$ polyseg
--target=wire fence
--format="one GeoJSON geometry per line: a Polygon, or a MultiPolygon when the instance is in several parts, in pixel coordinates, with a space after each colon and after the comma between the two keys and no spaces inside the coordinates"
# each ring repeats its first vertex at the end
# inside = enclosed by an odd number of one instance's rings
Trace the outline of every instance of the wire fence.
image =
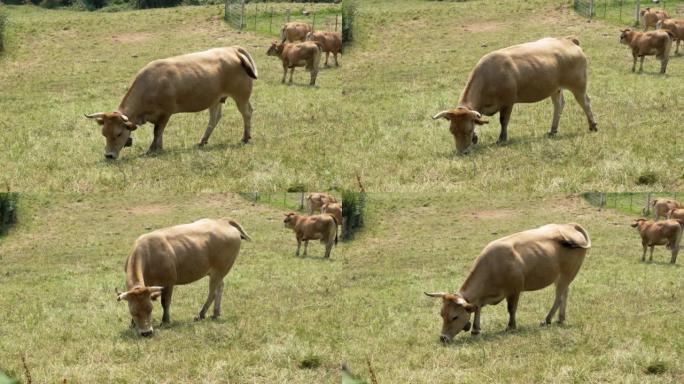
{"type": "Polygon", "coordinates": [[[643,0],[639,1],[633,0],[573,0],[573,7],[577,13],[589,19],[599,19],[618,24],[640,25],[640,11],[648,7],[662,9],[666,11],[672,17],[681,17],[684,13],[684,0],[662,0],[655,4],[650,0],[643,0]]]}
{"type": "Polygon", "coordinates": [[[279,36],[282,25],[288,22],[295,21],[304,22],[312,26],[313,31],[341,31],[342,25],[341,7],[337,4],[309,3],[302,5],[298,5],[291,3],[285,3],[262,1],[252,1],[246,4],[244,0],[225,0],[225,8],[224,17],[227,23],[237,29],[257,32],[270,35],[279,36]]]}
{"type": "Polygon", "coordinates": [[[670,198],[674,200],[684,198],[684,192],[656,193],[647,192],[643,193],[632,192],[620,193],[590,192],[581,195],[586,201],[602,210],[605,209],[613,209],[624,213],[638,215],[650,216],[652,208],[650,202],[658,198],[670,198]]]}

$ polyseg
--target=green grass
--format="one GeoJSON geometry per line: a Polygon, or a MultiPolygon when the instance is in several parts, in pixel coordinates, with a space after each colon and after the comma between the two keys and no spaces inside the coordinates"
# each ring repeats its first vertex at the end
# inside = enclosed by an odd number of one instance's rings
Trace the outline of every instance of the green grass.
{"type": "Polygon", "coordinates": [[[515,0],[449,2],[403,0],[367,0],[359,3],[355,44],[347,51],[343,76],[344,111],[350,118],[344,129],[346,166],[362,174],[369,190],[376,191],[511,191],[549,193],[595,190],[616,191],[678,190],[684,186],[684,148],[679,121],[684,119],[680,96],[684,88],[684,57],[672,57],[666,77],[657,75],[659,64],[652,57],[646,60],[644,74],[631,74],[631,54],[628,48],[618,43],[619,25],[599,21],[588,23],[574,12],[569,1],[547,0],[519,1],[515,0]],[[596,134],[590,133],[584,115],[570,93],[566,92],[566,103],[557,137],[546,138],[552,119],[551,101],[515,105],[509,128],[509,144],[502,147],[495,144],[499,131],[498,117],[489,118],[491,123],[480,130],[480,142],[474,152],[465,157],[453,155],[454,145],[446,121],[431,121],[432,114],[455,106],[472,68],[483,55],[496,49],[549,36],[577,35],[589,61],[589,91],[599,130],[596,134]],[[652,185],[638,185],[639,175],[655,171],[658,180],[652,185]]]}
{"type": "MultiPolygon", "coordinates": [[[[254,204],[234,194],[193,194],[169,196],[144,194],[22,195],[20,202],[21,220],[0,242],[1,284],[0,307],[5,315],[0,325],[0,367],[13,377],[24,377],[20,356],[24,353],[34,382],[122,382],[337,383],[340,379],[339,365],[346,361],[353,372],[367,378],[369,359],[379,383],[584,382],[672,383],[684,380],[681,300],[683,289],[680,266],[670,266],[668,252],[659,246],[653,263],[639,263],[641,249],[637,233],[628,226],[632,217],[612,210],[599,210],[578,197],[548,197],[496,194],[484,198],[474,193],[369,194],[365,229],[350,243],[339,243],[329,261],[321,259],[323,247],[313,243],[309,258],[295,258],[295,236],[280,223],[282,210],[267,204],[254,204]],[[473,260],[490,240],[546,223],[577,221],[588,229],[594,245],[570,290],[567,325],[541,328],[537,325],[552,303],[553,288],[522,294],[518,314],[518,332],[504,333],[508,314],[504,304],[484,308],[480,338],[460,334],[452,345],[443,348],[437,340],[441,324],[438,301],[424,297],[423,290],[457,290],[473,260]],[[176,288],[171,309],[172,324],[149,340],[136,337],[128,328],[129,316],[126,305],[115,300],[114,287],[124,288],[123,264],[134,238],[153,229],[211,216],[230,216],[241,222],[254,241],[245,242],[233,270],[227,275],[221,320],[197,323],[192,321],[206,294],[207,280],[176,288]]],[[[152,317],[158,322],[162,311],[157,303],[152,317]]]]}
{"type": "Polygon", "coordinates": [[[294,86],[281,85],[282,68],[279,59],[265,56],[272,37],[250,32],[239,32],[223,23],[223,6],[183,7],[111,13],[50,10],[25,6],[5,6],[9,12],[7,51],[0,59],[2,92],[0,100],[0,129],[3,133],[3,149],[0,153],[0,183],[18,191],[83,192],[132,190],[139,191],[281,191],[298,182],[304,182],[313,189],[328,189],[352,177],[334,143],[346,115],[337,107],[340,99],[341,71],[335,68],[320,70],[316,88],[308,88],[309,73],[296,69],[294,86]],[[83,117],[84,113],[115,110],[139,69],[151,60],[215,47],[236,44],[244,46],[254,57],[260,73],[253,94],[252,142],[246,146],[238,145],[242,134],[242,120],[232,101],[225,104],[223,117],[205,150],[196,147],[208,121],[208,113],[174,115],[165,131],[165,152],[157,156],[144,156],[152,137],[152,127],[148,124],[135,131],[134,147],[123,150],[118,162],[104,162],[104,140],[97,125],[83,117]]]}

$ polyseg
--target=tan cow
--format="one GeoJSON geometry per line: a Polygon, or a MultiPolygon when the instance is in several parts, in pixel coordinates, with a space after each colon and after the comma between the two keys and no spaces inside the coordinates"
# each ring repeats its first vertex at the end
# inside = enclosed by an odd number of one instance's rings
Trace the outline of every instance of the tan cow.
{"type": "Polygon", "coordinates": [[[342,215],[342,204],[340,203],[334,203],[330,202],[325,204],[321,207],[321,213],[326,213],[331,215],[335,217],[336,220],[338,225],[342,225],[343,218],[342,215]]]}
{"type": "Polygon", "coordinates": [[[328,66],[329,56],[331,52],[334,56],[335,66],[339,66],[338,61],[338,54],[341,54],[342,50],[341,32],[309,32],[306,37],[306,41],[317,41],[322,48],[322,51],[326,53],[325,66],[328,66]]]}
{"type": "Polygon", "coordinates": [[[433,119],[443,118],[451,121],[450,130],[455,139],[456,151],[462,154],[469,152],[473,144],[477,143],[475,126],[489,123],[481,119],[483,115],[491,116],[499,112],[501,127],[498,143],[507,142],[507,126],[515,103],[531,103],[550,98],[554,104],[553,118],[549,135],[556,135],[564,102],[562,90],[567,89],[571,91],[587,116],[590,131],[597,131],[587,91],[587,60],[576,38],[545,38],[537,41],[513,46],[492,52],[481,58],[471,73],[466,86],[462,93],[457,108],[440,112],[433,119]]]}
{"type": "Polygon", "coordinates": [[[310,216],[315,213],[321,212],[321,208],[328,203],[337,203],[338,201],[334,196],[324,193],[314,193],[309,194],[306,198],[306,204],[307,212],[310,216]]]}
{"type": "Polygon", "coordinates": [[[448,344],[461,330],[470,331],[470,315],[475,312],[472,335],[480,334],[480,313],[483,306],[498,303],[506,298],[509,315],[508,329],[516,329],[515,315],[520,294],[524,291],[535,291],[555,283],[556,289],[554,302],[542,325],[550,324],[556,312],[560,307],[558,319],[559,323],[565,322],[567,299],[569,286],[579,271],[591,242],[586,230],[577,224],[551,224],[514,234],[489,243],[475,261],[465,281],[457,293],[425,293],[431,297],[442,297],[441,313],[443,324],[440,341],[448,344]]]}
{"type": "Polygon", "coordinates": [[[684,209],[680,208],[674,208],[670,210],[669,210],[667,214],[667,220],[672,219],[684,221],[684,209]]]}
{"type": "MultiPolygon", "coordinates": [[[[667,217],[670,210],[675,209],[684,208],[684,205],[677,201],[672,199],[666,198],[658,198],[652,200],[650,204],[653,210],[655,216],[655,220],[658,221],[660,217],[667,217]]],[[[646,209],[645,207],[641,212],[645,213],[646,209]]]]}
{"type": "Polygon", "coordinates": [[[646,8],[640,11],[640,21],[644,27],[644,31],[647,31],[649,27],[657,28],[657,23],[662,20],[669,19],[669,16],[666,11],[659,9],[646,8]]]}
{"type": "Polygon", "coordinates": [[[160,296],[163,309],[162,324],[170,322],[169,309],[174,286],[191,283],[208,275],[210,277],[208,297],[200,310],[196,320],[204,319],[209,306],[214,302],[212,319],[220,315],[224,276],[230,271],[238,255],[242,239],[251,240],[239,223],[231,219],[202,219],[192,223],[180,225],[154,231],[139,237],[135,242],[125,264],[126,283],[127,291],[118,295],[117,300],[127,300],[133,324],[141,336],[151,336],[153,332],[152,321],[152,301],[160,296]]]}
{"type": "Polygon", "coordinates": [[[284,222],[284,226],[293,230],[295,233],[297,241],[297,247],[296,256],[299,256],[300,252],[301,242],[305,242],[303,256],[307,256],[308,240],[319,240],[326,246],[325,253],[325,258],[329,258],[333,245],[337,245],[338,239],[338,226],[337,219],[333,216],[329,214],[325,214],[309,216],[303,216],[292,212],[285,214],[284,222]]]}
{"type": "Polygon", "coordinates": [[[637,59],[640,58],[640,65],[639,72],[643,71],[644,56],[655,55],[657,59],[661,61],[661,66],[660,73],[665,74],[671,49],[672,41],[673,41],[671,32],[664,30],[660,30],[645,32],[636,31],[630,28],[621,29],[620,43],[628,46],[632,49],[633,61],[632,72],[635,72],[637,59]]]}
{"type": "Polygon", "coordinates": [[[312,32],[312,28],[309,24],[302,22],[289,22],[285,23],[281,29],[281,42],[289,41],[287,42],[305,41],[308,33],[312,32]]]}
{"type": "Polygon", "coordinates": [[[666,19],[657,22],[656,28],[665,30],[670,31],[674,41],[676,41],[676,46],[675,55],[677,55],[679,50],[680,43],[684,38],[684,19],[666,19]]]}
{"type": "Polygon", "coordinates": [[[85,116],[102,125],[102,134],[106,137],[105,158],[116,159],[124,146],[130,146],[132,142],[131,133],[140,125],[150,122],[154,124],[154,137],[148,152],[155,152],[163,149],[163,132],[172,114],[187,112],[198,112],[208,109],[210,117],[206,130],[198,145],[204,146],[221,117],[221,106],[229,96],[235,101],[238,109],[242,115],[244,124],[243,142],[247,143],[250,138],[252,107],[249,100],[252,92],[253,80],[258,78],[256,65],[249,53],[241,47],[236,46],[214,49],[153,61],[140,70],[116,111],[107,113],[96,113],[85,116]]]}
{"type": "Polygon", "coordinates": [[[675,264],[683,232],[684,221],[680,220],[666,220],[655,222],[651,220],[641,219],[637,219],[631,226],[637,229],[642,239],[643,252],[641,261],[645,261],[646,251],[650,246],[650,254],[649,261],[653,261],[653,252],[656,245],[665,245],[667,249],[670,249],[672,254],[670,263],[675,264]]]}
{"type": "Polygon", "coordinates": [[[319,71],[319,65],[321,53],[321,48],[317,43],[308,41],[303,43],[281,43],[273,42],[267,53],[268,56],[275,56],[280,58],[282,62],[284,73],[281,83],[285,83],[287,72],[290,68],[290,74],[289,83],[291,84],[293,80],[293,74],[295,67],[304,67],[309,71],[311,76],[310,83],[311,86],[315,85],[316,78],[319,71]]]}

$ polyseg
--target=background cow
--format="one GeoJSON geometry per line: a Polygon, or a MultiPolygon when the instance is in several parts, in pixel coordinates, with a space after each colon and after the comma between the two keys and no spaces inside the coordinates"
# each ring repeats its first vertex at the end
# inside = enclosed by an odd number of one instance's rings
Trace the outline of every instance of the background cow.
{"type": "Polygon", "coordinates": [[[324,193],[318,193],[314,192],[309,194],[306,198],[306,204],[307,212],[310,216],[315,213],[321,212],[321,208],[328,203],[337,203],[338,201],[334,196],[324,193]]]}
{"type": "Polygon", "coordinates": [[[305,243],[303,256],[307,256],[308,240],[319,240],[326,246],[324,258],[329,258],[333,245],[337,245],[338,239],[338,234],[337,230],[338,224],[334,216],[327,214],[308,216],[299,215],[293,212],[285,214],[284,222],[284,226],[291,229],[295,232],[297,243],[297,247],[296,256],[299,256],[300,252],[301,242],[305,243]]]}
{"type": "Polygon", "coordinates": [[[338,66],[338,54],[341,54],[342,48],[341,32],[309,32],[306,37],[306,41],[313,41],[318,42],[322,49],[322,51],[326,53],[325,66],[328,66],[329,56],[331,52],[334,56],[335,66],[338,66]]]}
{"type": "Polygon", "coordinates": [[[666,11],[659,9],[653,9],[648,7],[640,11],[640,20],[644,27],[644,31],[647,31],[649,27],[657,28],[658,21],[664,20],[670,18],[666,11]]]}
{"type": "Polygon", "coordinates": [[[321,208],[321,213],[326,213],[331,215],[335,217],[336,220],[338,225],[342,225],[343,218],[342,215],[342,204],[340,203],[336,203],[331,202],[324,204],[321,208]]]}
{"type": "MultiPolygon", "coordinates": [[[[659,198],[651,200],[650,204],[653,210],[654,215],[656,222],[661,217],[667,217],[668,213],[673,209],[684,208],[684,205],[677,201],[672,199],[666,198],[659,198]]],[[[644,214],[646,211],[646,207],[642,211],[644,214]]]]}
{"type": "Polygon", "coordinates": [[[291,84],[293,80],[293,74],[295,67],[304,67],[309,71],[311,76],[310,83],[311,86],[315,85],[316,78],[319,71],[319,65],[321,53],[321,48],[317,43],[308,41],[303,43],[278,43],[274,41],[267,52],[267,56],[276,56],[280,58],[282,62],[284,72],[282,82],[285,83],[287,72],[290,68],[290,74],[289,83],[291,84]]]}
{"type": "Polygon", "coordinates": [[[671,49],[672,41],[672,37],[671,32],[665,30],[661,30],[645,32],[640,32],[629,28],[621,29],[620,43],[630,47],[633,55],[633,63],[632,72],[635,72],[637,58],[640,58],[640,65],[639,72],[643,72],[643,63],[646,56],[655,55],[657,59],[661,61],[661,68],[660,73],[665,74],[671,49]]]}
{"type": "Polygon", "coordinates": [[[655,28],[666,30],[670,32],[672,36],[674,41],[676,41],[676,46],[675,55],[679,54],[678,53],[680,43],[684,38],[684,19],[666,19],[658,22],[655,28]]]}
{"type": "Polygon", "coordinates": [[[579,271],[591,242],[586,230],[577,224],[551,224],[511,235],[494,241],[487,245],[475,261],[465,281],[457,293],[425,293],[431,297],[439,297],[443,298],[441,313],[443,324],[440,340],[444,343],[449,343],[458,332],[470,330],[470,313],[475,313],[472,334],[480,334],[480,311],[483,306],[498,303],[506,298],[509,315],[508,329],[516,329],[515,315],[520,294],[524,291],[532,291],[541,289],[551,284],[556,284],[555,300],[542,325],[551,323],[556,311],[560,308],[558,319],[559,323],[564,323],[566,316],[566,309],[569,286],[579,271]]]}
{"type": "Polygon", "coordinates": [[[674,208],[667,212],[667,219],[674,219],[684,221],[684,209],[678,208],[674,208]]]}
{"type": "Polygon", "coordinates": [[[303,22],[289,22],[284,24],[281,30],[281,42],[288,42],[305,41],[307,34],[312,31],[312,27],[308,24],[303,22]]]}
{"type": "Polygon", "coordinates": [[[517,45],[491,52],[480,59],[471,73],[469,79],[456,108],[438,113],[433,119],[443,118],[451,121],[450,130],[455,140],[457,153],[466,154],[477,141],[475,126],[489,123],[481,119],[483,115],[491,116],[499,112],[501,128],[498,143],[507,142],[507,127],[514,104],[537,102],[550,97],[554,105],[553,118],[549,135],[556,134],[564,102],[562,90],[567,89],[571,91],[587,116],[590,131],[597,131],[589,99],[586,93],[587,85],[587,60],[576,38],[546,38],[534,42],[517,45]]]}
{"type": "Polygon", "coordinates": [[[249,53],[243,48],[235,46],[208,50],[154,61],[146,65],[137,75],[133,83],[121,102],[117,111],[106,113],[96,113],[85,116],[102,125],[102,134],[106,137],[105,158],[116,159],[124,146],[130,146],[132,142],[130,135],[140,125],[150,122],[154,124],[154,137],[148,152],[154,152],[163,149],[163,133],[171,115],[184,112],[196,112],[209,109],[210,118],[205,132],[198,145],[204,146],[221,117],[221,104],[229,97],[235,100],[238,109],[242,115],[244,123],[243,142],[247,143],[250,138],[252,107],[249,101],[252,92],[253,80],[258,78],[256,65],[249,53]]]}
{"type": "Polygon", "coordinates": [[[651,220],[641,219],[637,219],[631,226],[637,229],[642,239],[643,252],[641,261],[645,261],[646,250],[650,247],[650,254],[649,261],[653,261],[653,253],[655,245],[665,245],[667,249],[671,250],[672,254],[670,263],[675,264],[682,236],[684,221],[678,220],[666,220],[655,222],[651,220]]]}
{"type": "Polygon", "coordinates": [[[141,336],[151,336],[153,332],[151,317],[153,300],[160,296],[163,309],[162,323],[171,322],[169,309],[174,286],[191,283],[208,275],[210,279],[208,296],[196,319],[203,320],[209,307],[214,301],[213,318],[217,318],[220,314],[224,276],[230,271],[238,255],[242,239],[251,240],[239,223],[231,219],[202,219],[193,223],[180,225],[154,231],[138,237],[126,261],[125,268],[127,292],[118,294],[117,300],[127,300],[132,318],[132,322],[141,336]]]}

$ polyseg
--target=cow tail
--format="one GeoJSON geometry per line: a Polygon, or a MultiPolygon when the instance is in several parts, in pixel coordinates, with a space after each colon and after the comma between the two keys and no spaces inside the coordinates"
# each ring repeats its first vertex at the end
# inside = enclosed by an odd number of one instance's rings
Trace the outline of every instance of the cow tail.
{"type": "Polygon", "coordinates": [[[258,73],[256,65],[250,54],[242,47],[237,47],[236,50],[242,66],[245,70],[248,75],[249,76],[254,79],[258,79],[258,73]]]}
{"type": "Polygon", "coordinates": [[[574,36],[569,36],[565,38],[573,42],[575,45],[580,46],[580,42],[578,38],[574,36]]]}
{"type": "Polygon", "coordinates": [[[333,215],[330,216],[333,218],[334,223],[335,237],[334,242],[335,246],[337,245],[338,241],[338,226],[339,224],[336,217],[333,215]]]}
{"type": "Polygon", "coordinates": [[[572,225],[576,231],[578,231],[583,237],[585,241],[576,241],[579,240],[566,236],[561,230],[561,235],[560,244],[565,247],[570,248],[578,248],[589,249],[591,246],[591,241],[589,236],[586,230],[578,224],[573,223],[572,225]]]}
{"type": "Polygon", "coordinates": [[[240,233],[241,240],[242,239],[243,239],[247,241],[252,241],[251,237],[247,234],[240,224],[233,220],[229,219],[228,221],[230,225],[237,229],[240,233]]]}

